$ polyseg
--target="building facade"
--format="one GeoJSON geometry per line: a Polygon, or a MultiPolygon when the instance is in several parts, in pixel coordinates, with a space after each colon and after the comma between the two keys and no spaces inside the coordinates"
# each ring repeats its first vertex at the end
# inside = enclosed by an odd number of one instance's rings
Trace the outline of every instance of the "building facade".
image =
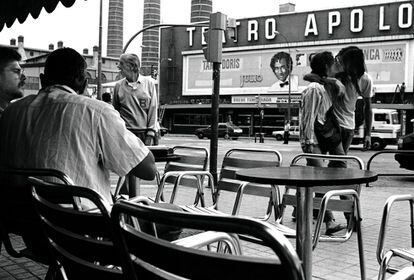
{"type": "Polygon", "coordinates": [[[107,41],[107,56],[112,57],[118,58],[122,54],[123,44],[123,0],[109,0],[108,16],[108,20],[107,41]]]}
{"type": "Polygon", "coordinates": [[[209,21],[209,18],[212,11],[212,0],[191,0],[191,11],[190,22],[193,23],[200,22],[209,21]]]}
{"type": "MultiPolygon", "coordinates": [[[[152,28],[143,32],[142,43],[141,66],[141,72],[145,75],[149,75],[155,71],[158,71],[159,57],[159,28],[152,28]]],[[[143,27],[160,24],[160,19],[161,5],[160,0],[144,0],[144,6],[143,27]]]]}
{"type": "MultiPolygon", "coordinates": [[[[223,53],[221,66],[220,97],[220,121],[231,121],[242,128],[245,135],[257,132],[260,121],[266,134],[282,129],[290,108],[292,122],[297,122],[300,95],[307,84],[303,79],[303,75],[310,72],[309,58],[313,53],[325,50],[332,51],[335,55],[341,48],[351,45],[359,46],[364,52],[368,72],[374,80],[374,91],[373,102],[375,107],[399,109],[403,121],[414,118],[412,100],[414,69],[413,5],[411,1],[307,12],[281,14],[237,20],[236,39],[223,39],[223,53]],[[274,74],[270,65],[273,56],[280,52],[287,53],[292,59],[293,68],[289,80],[289,86],[283,86],[274,74]],[[405,85],[405,97],[397,104],[392,104],[396,93],[403,81],[405,85]],[[262,119],[260,113],[263,109],[264,115],[262,119]]],[[[161,64],[159,82],[161,107],[165,110],[163,124],[173,132],[182,133],[192,133],[196,128],[210,123],[210,107],[212,87],[212,65],[205,60],[202,49],[207,45],[202,34],[206,28],[200,27],[162,28],[160,59],[168,61],[161,64]]],[[[407,131],[412,130],[411,124],[407,122],[407,131]]]]}
{"type": "MultiPolygon", "coordinates": [[[[10,45],[1,45],[15,49],[22,55],[22,61],[21,65],[25,72],[26,80],[24,91],[24,95],[32,94],[36,94],[40,88],[40,81],[39,77],[40,73],[43,73],[44,65],[47,57],[56,47],[52,44],[49,45],[48,49],[38,49],[24,46],[24,37],[19,35],[17,46],[15,38],[10,40],[10,45]]],[[[98,59],[98,47],[94,46],[93,51],[90,55],[88,49],[84,49],[82,54],[86,61],[87,65],[87,71],[90,93],[93,94],[96,88],[96,83],[98,59]]],[[[121,79],[118,67],[118,58],[108,57],[102,57],[102,82],[103,84],[115,81],[121,79]]],[[[64,47],[63,42],[59,41],[56,48],[60,48],[64,47]]]]}

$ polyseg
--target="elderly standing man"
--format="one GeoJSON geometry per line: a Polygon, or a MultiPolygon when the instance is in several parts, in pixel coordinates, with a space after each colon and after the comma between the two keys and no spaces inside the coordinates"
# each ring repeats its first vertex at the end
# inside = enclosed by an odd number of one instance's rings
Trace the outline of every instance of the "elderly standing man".
{"type": "Polygon", "coordinates": [[[20,65],[19,62],[21,59],[21,55],[15,50],[11,48],[5,47],[0,47],[0,117],[6,107],[12,100],[23,97],[23,87],[25,83],[26,78],[20,65]]]}
{"type": "MultiPolygon", "coordinates": [[[[153,145],[158,131],[157,102],[156,86],[153,79],[139,74],[140,66],[140,60],[136,54],[127,53],[120,56],[118,68],[121,74],[124,78],[115,85],[113,97],[113,106],[120,114],[126,125],[127,129],[132,132],[148,146],[153,145]]],[[[139,187],[134,176],[127,176],[125,184],[129,189],[129,195],[139,195],[139,187]]]]}
{"type": "Polygon", "coordinates": [[[119,112],[127,127],[131,131],[147,145],[152,145],[157,131],[157,98],[155,82],[152,78],[143,76],[139,74],[140,66],[140,61],[137,55],[133,54],[121,54],[118,67],[121,74],[124,78],[117,83],[114,89],[113,104],[115,109],[119,112]]]}

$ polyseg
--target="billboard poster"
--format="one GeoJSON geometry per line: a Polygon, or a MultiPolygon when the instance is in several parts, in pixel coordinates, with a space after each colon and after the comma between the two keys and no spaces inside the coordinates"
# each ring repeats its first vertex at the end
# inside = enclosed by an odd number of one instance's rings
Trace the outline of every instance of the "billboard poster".
{"type": "MultiPolygon", "coordinates": [[[[314,53],[322,51],[330,51],[335,55],[344,47],[349,45],[333,45],[331,46],[305,47],[295,47],[280,49],[245,50],[230,52],[223,52],[221,67],[220,94],[225,95],[263,94],[280,95],[285,95],[289,93],[300,93],[308,83],[303,80],[303,76],[310,72],[309,57],[314,53]]],[[[363,50],[367,67],[367,71],[373,79],[375,90],[380,91],[392,92],[396,85],[407,79],[407,43],[380,42],[380,43],[356,44],[363,50]]],[[[212,63],[207,62],[202,54],[187,54],[183,53],[183,95],[210,95],[212,90],[212,63]]]]}

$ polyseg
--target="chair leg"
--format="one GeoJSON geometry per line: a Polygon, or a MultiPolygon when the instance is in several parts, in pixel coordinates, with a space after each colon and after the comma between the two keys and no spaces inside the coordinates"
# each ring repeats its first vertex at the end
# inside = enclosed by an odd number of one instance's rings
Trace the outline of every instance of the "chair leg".
{"type": "Polygon", "coordinates": [[[67,278],[66,276],[56,264],[50,264],[50,265],[47,272],[46,277],[45,275],[45,280],[67,280],[67,278]]]}
{"type": "Polygon", "coordinates": [[[359,198],[357,195],[354,195],[354,206],[356,214],[355,223],[356,223],[358,244],[359,255],[360,265],[361,278],[362,280],[366,279],[365,262],[364,256],[363,241],[361,223],[362,218],[361,217],[361,210],[359,198]]]}
{"type": "Polygon", "coordinates": [[[383,258],[381,261],[378,277],[378,280],[384,280],[386,275],[387,269],[390,261],[394,254],[393,251],[388,251],[383,257],[383,258]]]}

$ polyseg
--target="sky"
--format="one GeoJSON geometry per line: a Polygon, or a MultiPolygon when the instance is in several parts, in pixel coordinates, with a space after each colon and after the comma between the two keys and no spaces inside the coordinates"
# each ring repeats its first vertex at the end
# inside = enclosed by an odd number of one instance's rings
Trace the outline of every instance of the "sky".
{"type": "MultiPolygon", "coordinates": [[[[43,10],[38,19],[34,19],[30,16],[22,25],[16,21],[11,28],[4,27],[0,34],[0,44],[9,44],[11,38],[16,38],[20,35],[24,36],[24,46],[46,50],[51,42],[56,46],[58,41],[63,41],[64,46],[71,47],[80,52],[86,47],[91,54],[93,46],[98,45],[99,35],[99,0],[77,0],[71,8],[65,8],[60,4],[54,12],[50,14],[43,10]]],[[[289,2],[296,4],[296,12],[365,5],[379,3],[398,2],[395,0],[288,0],[284,1],[268,0],[257,0],[253,1],[241,0],[213,0],[213,12],[221,12],[232,18],[242,18],[273,15],[278,13],[278,5],[289,2]]],[[[190,23],[190,8],[191,0],[161,0],[161,23],[187,24],[190,23]]],[[[124,44],[136,33],[142,28],[143,14],[143,0],[124,0],[124,44]]],[[[106,41],[108,6],[108,0],[103,0],[103,20],[102,31],[103,55],[106,56],[106,41]]],[[[141,43],[140,38],[136,38],[128,48],[130,52],[140,53],[141,43]]]]}

